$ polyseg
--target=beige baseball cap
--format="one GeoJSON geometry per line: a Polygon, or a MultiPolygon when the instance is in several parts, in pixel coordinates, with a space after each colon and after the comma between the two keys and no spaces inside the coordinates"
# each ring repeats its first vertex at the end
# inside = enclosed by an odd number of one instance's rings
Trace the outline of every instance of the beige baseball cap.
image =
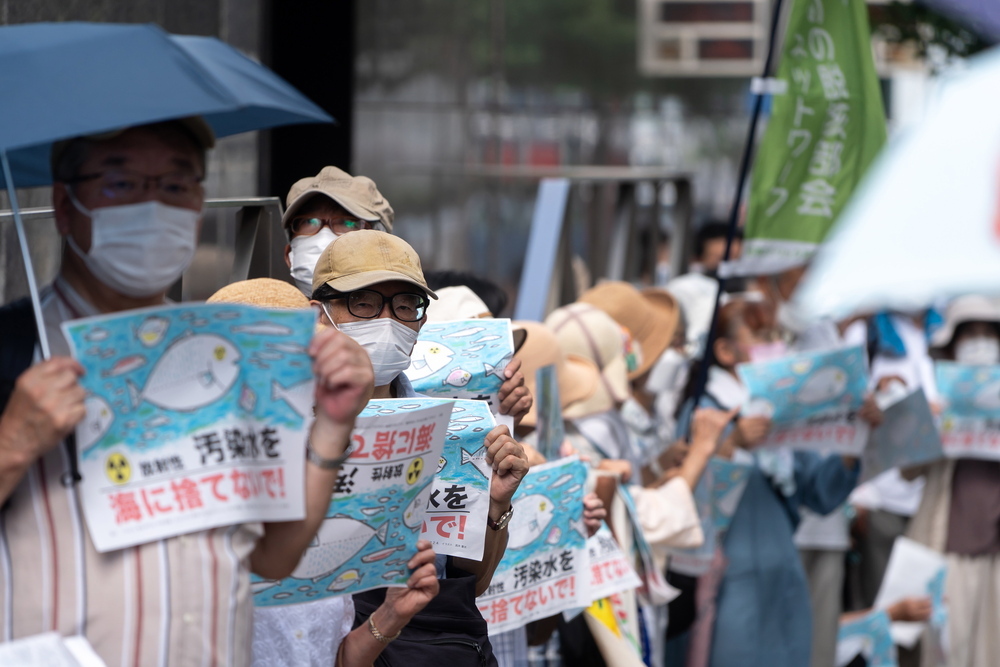
{"type": "Polygon", "coordinates": [[[305,203],[316,196],[325,196],[361,220],[380,223],[391,234],[394,215],[393,209],[378,190],[374,182],[369,178],[362,176],[353,176],[335,166],[326,166],[315,176],[300,179],[292,186],[286,198],[286,209],[282,219],[282,225],[286,228],[291,218],[295,216],[305,203]]]}
{"type": "Polygon", "coordinates": [[[429,288],[424,277],[419,257],[413,248],[401,238],[379,230],[360,230],[340,236],[330,243],[320,256],[315,266],[312,285],[314,291],[324,284],[340,292],[347,292],[389,281],[403,281],[418,287],[431,298],[438,299],[437,295],[429,288]]]}

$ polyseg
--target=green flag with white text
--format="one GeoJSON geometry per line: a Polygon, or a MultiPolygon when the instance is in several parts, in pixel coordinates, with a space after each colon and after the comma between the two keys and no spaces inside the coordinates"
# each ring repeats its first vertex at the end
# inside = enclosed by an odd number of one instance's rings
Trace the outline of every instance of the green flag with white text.
{"type": "Polygon", "coordinates": [[[808,262],[886,139],[886,127],[881,92],[872,53],[865,0],[793,0],[782,56],[776,78],[787,88],[773,97],[773,111],[755,160],[743,250],[738,272],[744,274],[773,273],[808,262]]]}

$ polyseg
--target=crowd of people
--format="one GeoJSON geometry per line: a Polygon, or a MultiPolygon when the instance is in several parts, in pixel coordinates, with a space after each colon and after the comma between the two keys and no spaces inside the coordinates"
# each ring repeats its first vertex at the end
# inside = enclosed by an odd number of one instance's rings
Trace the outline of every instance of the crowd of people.
{"type": "MultiPolygon", "coordinates": [[[[541,620],[509,632],[493,633],[475,605],[505,552],[515,493],[531,466],[574,454],[613,486],[584,497],[583,517],[591,535],[607,520],[627,553],[637,531],[677,596],[669,603],[638,595],[642,659],[655,667],[695,666],[832,667],[839,625],[874,605],[895,538],[904,534],[947,556],[947,632],[927,634],[917,648],[898,651],[901,665],[986,666],[1000,657],[1000,570],[1000,463],[956,458],[884,473],[862,484],[857,458],[759,446],[773,427],[769,416],[746,411],[748,393],[735,369],[741,364],[857,343],[868,353],[872,385],[858,418],[876,428],[884,418],[877,398],[895,390],[921,388],[936,408],[933,358],[983,365],[1000,364],[1000,304],[974,295],[954,301],[933,333],[926,313],[882,313],[845,322],[801,324],[787,306],[805,267],[722,285],[721,307],[713,318],[727,228],[708,224],[698,239],[694,269],[659,288],[601,281],[539,322],[514,322],[518,349],[504,373],[498,411],[516,424],[491,429],[482,442],[492,474],[484,556],[479,560],[437,555],[426,540],[407,556],[408,584],[281,607],[253,608],[249,575],[281,580],[292,572],[325,517],[356,418],[369,400],[417,396],[405,374],[418,333],[425,322],[500,316],[507,305],[504,292],[481,277],[455,272],[424,273],[419,255],[393,230],[393,210],[373,181],[330,166],[292,186],[283,217],[289,275],[241,282],[223,288],[209,300],[277,308],[316,308],[318,321],[309,351],[316,379],[315,416],[308,435],[304,484],[306,515],[302,521],[242,524],[192,533],[105,553],[96,551],[83,521],[74,430],[86,414],[81,365],[74,360],[59,325],[71,319],[161,305],[194,256],[204,204],[205,154],[215,141],[204,120],[188,118],[59,142],[52,150],[56,228],[65,240],[60,274],[42,294],[42,313],[53,356],[39,357],[30,303],[17,301],[0,311],[0,622],[4,641],[50,632],[84,636],[107,665],[528,665],[531,644],[569,665],[632,664],[599,649],[581,618],[541,620]],[[715,458],[748,466],[747,484],[724,535],[708,529],[696,498],[704,473],[715,458]],[[566,439],[553,451],[539,441],[536,371],[554,365],[566,439]],[[634,499],[635,524],[613,520],[617,493],[634,499]],[[688,568],[694,552],[704,566],[688,568]]],[[[929,598],[899,599],[886,610],[893,621],[926,621],[932,614],[929,598]]]]}

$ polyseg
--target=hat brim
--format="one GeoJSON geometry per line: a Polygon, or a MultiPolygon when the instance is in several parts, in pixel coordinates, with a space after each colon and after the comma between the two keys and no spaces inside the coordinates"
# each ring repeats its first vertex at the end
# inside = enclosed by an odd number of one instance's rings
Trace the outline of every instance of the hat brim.
{"type": "Polygon", "coordinates": [[[380,217],[373,212],[346,198],[338,198],[321,189],[315,188],[306,190],[298,196],[286,210],[282,217],[282,226],[287,227],[289,222],[311,198],[317,195],[325,197],[345,209],[348,213],[368,222],[381,222],[380,217]]]}
{"type": "Polygon", "coordinates": [[[399,281],[410,284],[418,288],[430,298],[437,299],[437,295],[426,286],[401,273],[387,270],[375,270],[343,276],[327,281],[326,285],[339,292],[347,292],[365,288],[384,282],[399,281]]]}
{"type": "Polygon", "coordinates": [[[659,358],[671,344],[678,324],[679,316],[679,309],[676,299],[664,290],[655,288],[647,288],[640,291],[643,297],[651,307],[651,326],[646,329],[644,338],[639,339],[642,352],[642,359],[637,369],[629,373],[629,379],[633,380],[642,376],[649,371],[659,358]]]}
{"type": "Polygon", "coordinates": [[[971,308],[963,312],[957,313],[947,318],[940,328],[933,333],[930,342],[931,347],[938,348],[944,348],[952,343],[957,329],[960,325],[969,322],[986,322],[1000,325],[1000,315],[996,311],[976,308],[971,308]]]}
{"type": "Polygon", "coordinates": [[[512,329],[513,346],[515,355],[523,346],[528,338],[528,333],[526,329],[516,327],[512,329]]]}
{"type": "MultiPolygon", "coordinates": [[[[566,354],[564,363],[558,376],[560,405],[565,418],[565,411],[568,407],[593,395],[601,384],[599,368],[590,360],[574,354],[566,354]]],[[[520,423],[529,427],[535,427],[537,423],[537,410],[538,403],[535,378],[525,377],[525,384],[533,398],[532,406],[520,423]]]]}

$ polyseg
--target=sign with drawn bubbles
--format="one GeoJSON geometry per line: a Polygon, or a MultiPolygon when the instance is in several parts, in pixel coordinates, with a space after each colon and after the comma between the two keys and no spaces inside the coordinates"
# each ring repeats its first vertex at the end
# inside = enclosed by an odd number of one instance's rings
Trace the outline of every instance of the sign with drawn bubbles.
{"type": "Polygon", "coordinates": [[[66,322],[61,326],[74,356],[86,370],[79,383],[86,390],[85,417],[76,430],[84,515],[96,548],[102,552],[220,526],[246,522],[295,520],[304,517],[304,500],[301,492],[304,463],[303,445],[313,412],[313,375],[308,350],[316,315],[310,310],[269,310],[234,304],[199,304],[159,307],[66,322]]]}

